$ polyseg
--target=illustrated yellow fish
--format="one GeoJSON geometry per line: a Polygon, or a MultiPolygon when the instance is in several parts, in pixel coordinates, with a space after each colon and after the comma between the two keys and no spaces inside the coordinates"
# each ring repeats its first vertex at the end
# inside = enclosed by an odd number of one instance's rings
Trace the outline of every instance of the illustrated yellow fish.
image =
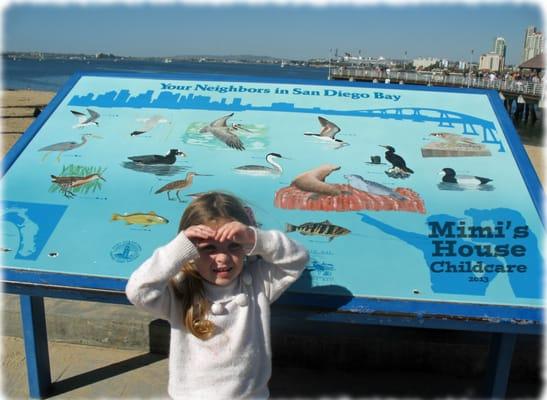
{"type": "Polygon", "coordinates": [[[148,213],[144,213],[120,214],[114,213],[111,220],[114,221],[122,220],[126,222],[126,224],[132,225],[133,224],[138,224],[146,226],[158,224],[165,224],[169,222],[166,218],[158,215],[155,212],[151,211],[148,213]]]}

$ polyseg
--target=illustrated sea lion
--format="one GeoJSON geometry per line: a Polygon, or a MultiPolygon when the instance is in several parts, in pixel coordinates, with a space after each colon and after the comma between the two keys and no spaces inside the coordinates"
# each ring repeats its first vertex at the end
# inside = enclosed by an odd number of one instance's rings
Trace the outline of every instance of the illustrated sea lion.
{"type": "Polygon", "coordinates": [[[299,175],[290,183],[299,189],[304,191],[327,195],[340,195],[341,191],[335,185],[326,183],[324,181],[327,176],[334,171],[339,170],[340,166],[329,164],[325,164],[299,175]]]}

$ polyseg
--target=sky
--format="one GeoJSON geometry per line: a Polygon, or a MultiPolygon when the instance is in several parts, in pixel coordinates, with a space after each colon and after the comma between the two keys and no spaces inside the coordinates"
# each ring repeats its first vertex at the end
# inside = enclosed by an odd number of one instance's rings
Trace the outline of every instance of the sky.
{"type": "Polygon", "coordinates": [[[289,59],[326,58],[337,49],[339,54],[347,52],[356,55],[402,59],[406,58],[429,57],[478,62],[479,56],[493,50],[494,39],[499,36],[505,39],[507,47],[506,64],[519,64],[521,60],[525,31],[528,26],[536,26],[542,33],[545,10],[538,2],[463,2],[444,5],[439,3],[371,2],[344,3],[325,0],[321,3],[311,1],[276,3],[228,3],[220,1],[221,6],[206,2],[194,3],[172,2],[62,2],[9,2],[2,8],[3,51],[32,51],[94,54],[100,52],[126,56],[224,55],[264,55],[289,59]]]}

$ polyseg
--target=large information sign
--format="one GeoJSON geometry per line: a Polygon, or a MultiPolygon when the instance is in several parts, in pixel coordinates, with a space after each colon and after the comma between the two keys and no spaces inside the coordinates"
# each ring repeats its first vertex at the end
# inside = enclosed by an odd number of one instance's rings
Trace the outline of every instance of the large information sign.
{"type": "Polygon", "coordinates": [[[534,320],[518,313],[524,310],[539,310],[542,304],[543,226],[540,215],[541,188],[496,92],[396,85],[239,79],[225,77],[92,74],[75,76],[5,161],[10,165],[2,180],[3,268],[79,276],[125,279],[159,246],[175,236],[181,214],[192,199],[207,191],[225,190],[245,200],[261,228],[283,230],[310,249],[311,260],[302,279],[290,289],[292,293],[340,296],[364,302],[374,299],[406,303],[439,304],[478,307],[475,315],[484,315],[480,307],[503,306],[508,317],[534,320]]]}

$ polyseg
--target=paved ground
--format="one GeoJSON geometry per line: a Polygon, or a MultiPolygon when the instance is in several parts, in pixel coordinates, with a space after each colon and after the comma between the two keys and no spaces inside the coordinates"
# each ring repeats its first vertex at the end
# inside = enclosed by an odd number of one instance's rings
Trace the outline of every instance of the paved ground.
{"type": "MultiPolygon", "coordinates": [[[[50,355],[54,390],[51,399],[98,398],[166,398],[167,360],[165,356],[138,351],[65,344],[61,343],[50,343],[50,355]]],[[[339,398],[402,397],[423,398],[456,397],[472,398],[480,396],[481,380],[465,379],[450,375],[407,371],[330,370],[321,368],[300,368],[275,364],[270,387],[272,398],[339,398]]],[[[3,393],[6,398],[28,398],[23,342],[21,338],[2,337],[4,353],[2,359],[3,381],[3,393]]],[[[508,393],[509,398],[540,398],[540,382],[510,381],[508,393]]]]}

